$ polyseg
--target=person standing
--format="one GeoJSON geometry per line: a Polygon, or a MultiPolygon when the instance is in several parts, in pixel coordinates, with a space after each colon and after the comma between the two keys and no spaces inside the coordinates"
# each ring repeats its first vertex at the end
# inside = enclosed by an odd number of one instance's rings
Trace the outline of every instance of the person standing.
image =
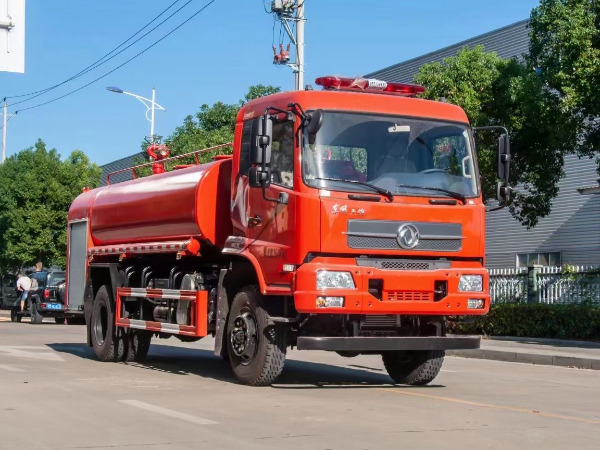
{"type": "Polygon", "coordinates": [[[25,302],[27,299],[29,291],[31,287],[31,279],[22,273],[19,273],[17,282],[16,287],[17,285],[17,290],[21,296],[21,301],[20,303],[21,307],[21,311],[25,311],[25,302]]]}

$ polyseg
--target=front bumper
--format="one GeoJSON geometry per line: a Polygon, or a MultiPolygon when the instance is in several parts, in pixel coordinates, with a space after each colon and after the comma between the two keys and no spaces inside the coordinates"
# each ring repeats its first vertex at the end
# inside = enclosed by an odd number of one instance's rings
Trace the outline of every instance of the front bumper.
{"type": "Polygon", "coordinates": [[[364,352],[401,351],[408,350],[433,350],[478,349],[480,346],[480,336],[456,336],[434,337],[306,337],[302,336],[297,338],[297,346],[298,350],[318,350],[333,351],[364,352]]]}
{"type": "Polygon", "coordinates": [[[489,287],[489,275],[485,268],[454,268],[427,270],[388,270],[373,267],[322,261],[305,264],[298,268],[295,279],[296,287],[294,297],[296,310],[301,313],[354,314],[404,314],[427,315],[482,315],[488,313],[490,304],[489,287]],[[351,272],[356,289],[334,289],[316,290],[316,274],[318,270],[343,271],[351,272]],[[461,275],[481,275],[483,279],[483,292],[459,292],[458,286],[461,275]],[[344,307],[316,307],[317,297],[334,296],[344,297],[344,307]],[[370,282],[382,282],[381,299],[374,297],[369,291],[370,282]],[[446,282],[446,295],[438,299],[434,293],[436,282],[446,282]],[[468,308],[468,299],[480,299],[484,301],[484,307],[480,309],[468,308]]]}

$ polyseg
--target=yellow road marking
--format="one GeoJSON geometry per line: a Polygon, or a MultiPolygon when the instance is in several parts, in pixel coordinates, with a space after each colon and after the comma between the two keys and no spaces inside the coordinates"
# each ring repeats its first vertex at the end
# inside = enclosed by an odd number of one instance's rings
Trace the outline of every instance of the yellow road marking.
{"type": "Polygon", "coordinates": [[[514,407],[477,402],[448,397],[413,392],[409,392],[405,390],[398,389],[380,388],[382,390],[402,395],[431,399],[468,405],[516,412],[530,414],[545,417],[565,420],[593,424],[600,424],[600,420],[588,419],[545,412],[540,411],[514,407]]]}

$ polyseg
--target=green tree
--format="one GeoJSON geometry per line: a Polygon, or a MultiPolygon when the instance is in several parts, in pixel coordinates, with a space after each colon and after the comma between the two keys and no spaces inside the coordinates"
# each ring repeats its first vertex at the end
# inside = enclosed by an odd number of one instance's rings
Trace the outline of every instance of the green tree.
{"type": "MultiPolygon", "coordinates": [[[[511,182],[513,186],[519,186],[510,205],[511,214],[527,227],[535,226],[540,217],[544,217],[550,212],[552,199],[558,194],[557,182],[563,175],[563,156],[573,150],[577,142],[577,132],[573,117],[561,109],[559,103],[531,68],[514,59],[505,60],[492,53],[486,53],[481,45],[472,49],[464,48],[454,57],[446,58],[442,63],[436,62],[423,66],[415,78],[416,82],[427,87],[424,98],[435,99],[442,97],[464,109],[472,126],[503,125],[510,130],[512,147],[511,182]]],[[[476,137],[479,162],[483,187],[484,199],[495,198],[496,140],[488,133],[478,133],[476,137]]]]}
{"type": "Polygon", "coordinates": [[[0,266],[16,269],[41,261],[44,266],[58,265],[65,267],[67,214],[70,205],[74,198],[81,193],[83,187],[96,187],[100,182],[101,170],[80,151],[74,151],[63,162],[55,149],[48,150],[43,140],[38,140],[34,146],[8,158],[0,167],[0,266]]]}
{"type": "MultiPolygon", "coordinates": [[[[576,118],[581,139],[576,149],[580,155],[592,156],[600,147],[600,0],[541,0],[540,5],[532,11],[531,18],[530,64],[536,68],[542,81],[548,86],[563,110],[576,118]]],[[[600,159],[598,171],[600,175],[600,159]]]]}

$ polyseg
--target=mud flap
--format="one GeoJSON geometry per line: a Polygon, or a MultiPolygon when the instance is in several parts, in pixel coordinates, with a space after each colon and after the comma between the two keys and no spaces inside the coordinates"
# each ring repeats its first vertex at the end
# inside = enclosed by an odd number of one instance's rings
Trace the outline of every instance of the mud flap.
{"type": "Polygon", "coordinates": [[[227,292],[223,284],[225,276],[226,276],[229,270],[227,269],[221,269],[219,277],[218,288],[217,310],[214,354],[218,356],[225,356],[227,351],[226,342],[226,334],[227,320],[229,312],[229,304],[227,296],[227,292]]]}

